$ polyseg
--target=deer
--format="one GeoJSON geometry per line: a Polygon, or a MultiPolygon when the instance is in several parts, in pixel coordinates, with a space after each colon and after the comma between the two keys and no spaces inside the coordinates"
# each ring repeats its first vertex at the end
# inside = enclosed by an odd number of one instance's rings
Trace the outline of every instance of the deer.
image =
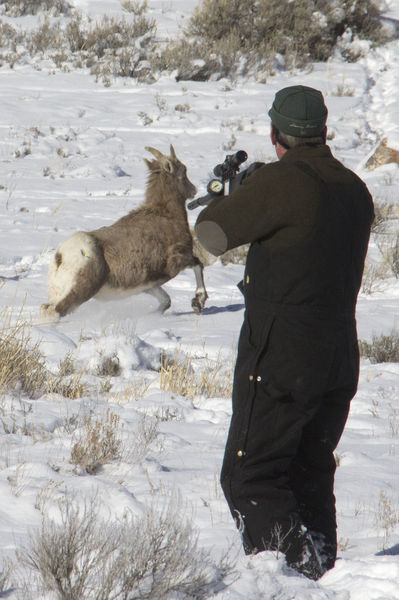
{"type": "Polygon", "coordinates": [[[153,147],[144,147],[155,159],[144,159],[149,171],[144,200],[140,206],[110,225],[91,231],[79,231],[60,243],[51,261],[48,274],[48,303],[41,305],[41,317],[57,320],[70,313],[82,304],[92,298],[107,300],[143,292],[154,296],[159,303],[158,310],[163,314],[171,305],[171,297],[161,286],[187,268],[193,268],[196,279],[196,291],[191,303],[195,313],[200,314],[208,297],[203,278],[203,264],[193,253],[193,238],[189,227],[185,202],[196,195],[196,188],[188,178],[186,166],[177,158],[174,148],[170,144],[170,155],[166,156],[153,147]]]}

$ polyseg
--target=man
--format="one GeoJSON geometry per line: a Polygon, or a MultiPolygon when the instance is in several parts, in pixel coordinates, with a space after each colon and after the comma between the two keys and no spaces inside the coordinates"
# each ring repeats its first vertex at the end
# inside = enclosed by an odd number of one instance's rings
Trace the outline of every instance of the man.
{"type": "Polygon", "coordinates": [[[261,166],[249,176],[228,196],[219,197],[200,213],[196,225],[196,233],[204,248],[216,255],[243,244],[250,243],[242,288],[245,298],[246,311],[239,342],[233,389],[233,411],[221,476],[221,483],[232,514],[242,534],[245,552],[252,553],[267,550],[279,550],[285,554],[287,564],[312,579],[317,579],[335,564],[337,547],[335,505],[333,490],[335,466],[334,452],[344,428],[351,400],[357,389],[359,362],[355,316],[356,301],[361,281],[373,215],[372,199],[364,183],[333,157],[326,143],[327,109],[320,91],[304,86],[290,86],[279,91],[269,112],[272,121],[271,136],[279,161],[261,166]]]}

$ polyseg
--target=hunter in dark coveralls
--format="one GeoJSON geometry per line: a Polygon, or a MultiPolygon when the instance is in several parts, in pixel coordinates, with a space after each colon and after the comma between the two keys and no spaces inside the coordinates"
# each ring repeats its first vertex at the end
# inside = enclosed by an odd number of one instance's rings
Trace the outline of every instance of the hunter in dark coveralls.
{"type": "Polygon", "coordinates": [[[334,158],[325,142],[327,110],[321,92],[302,86],[292,86],[277,93],[270,115],[272,122],[271,138],[280,161],[259,167],[231,195],[219,197],[200,213],[196,225],[196,233],[204,248],[216,255],[243,244],[251,242],[242,286],[246,310],[239,341],[233,391],[233,410],[221,477],[222,486],[232,514],[242,534],[246,553],[280,549],[289,565],[313,580],[335,565],[337,546],[334,486],[335,461],[333,453],[344,429],[351,400],[357,390],[359,363],[355,311],[373,217],[372,199],[364,183],[334,158]]]}

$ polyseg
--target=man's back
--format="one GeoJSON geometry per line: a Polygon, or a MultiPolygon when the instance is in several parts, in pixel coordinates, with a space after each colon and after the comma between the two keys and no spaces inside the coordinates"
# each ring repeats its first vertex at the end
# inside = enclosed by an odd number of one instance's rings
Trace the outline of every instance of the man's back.
{"type": "Polygon", "coordinates": [[[266,165],[253,173],[233,195],[215,201],[201,213],[197,223],[197,231],[202,244],[212,246],[214,235],[225,236],[226,250],[251,241],[244,281],[244,293],[249,302],[260,305],[265,302],[322,308],[339,312],[353,312],[361,280],[373,213],[372,199],[366,187],[360,179],[332,156],[328,146],[315,146],[290,149],[279,162],[266,165]]]}

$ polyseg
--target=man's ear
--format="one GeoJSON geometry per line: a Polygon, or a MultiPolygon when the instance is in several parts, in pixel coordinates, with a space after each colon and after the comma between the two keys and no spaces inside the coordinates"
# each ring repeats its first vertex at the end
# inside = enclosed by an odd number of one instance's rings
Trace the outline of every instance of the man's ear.
{"type": "Polygon", "coordinates": [[[270,135],[271,141],[273,146],[275,146],[277,142],[275,131],[274,127],[272,126],[271,125],[270,135]]]}

